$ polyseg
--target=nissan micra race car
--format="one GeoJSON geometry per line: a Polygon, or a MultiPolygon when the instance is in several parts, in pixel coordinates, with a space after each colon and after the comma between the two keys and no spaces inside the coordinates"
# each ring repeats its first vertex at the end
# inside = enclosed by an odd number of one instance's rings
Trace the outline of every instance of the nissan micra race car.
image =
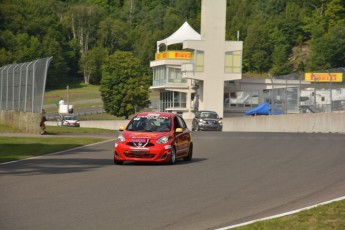
{"type": "Polygon", "coordinates": [[[128,124],[126,128],[121,127],[119,131],[123,131],[119,135],[115,143],[114,150],[114,164],[121,164],[125,161],[156,162],[164,162],[170,164],[174,164],[178,158],[182,158],[186,161],[191,161],[193,153],[193,144],[190,132],[184,120],[179,115],[171,113],[155,112],[144,112],[136,115],[128,124]]]}

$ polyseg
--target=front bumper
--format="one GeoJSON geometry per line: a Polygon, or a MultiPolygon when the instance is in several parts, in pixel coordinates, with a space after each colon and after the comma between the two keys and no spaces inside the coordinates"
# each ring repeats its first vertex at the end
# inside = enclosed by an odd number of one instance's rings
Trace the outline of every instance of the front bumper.
{"type": "Polygon", "coordinates": [[[65,126],[69,126],[76,127],[80,127],[80,124],[78,123],[66,123],[62,125],[65,126]]]}
{"type": "Polygon", "coordinates": [[[120,161],[129,161],[152,162],[168,162],[170,159],[170,155],[172,147],[168,144],[162,145],[157,145],[150,147],[137,147],[129,146],[124,143],[115,143],[114,152],[114,159],[120,161]]]}
{"type": "Polygon", "coordinates": [[[222,125],[216,124],[199,124],[199,129],[205,131],[221,131],[222,129],[222,125]]]}

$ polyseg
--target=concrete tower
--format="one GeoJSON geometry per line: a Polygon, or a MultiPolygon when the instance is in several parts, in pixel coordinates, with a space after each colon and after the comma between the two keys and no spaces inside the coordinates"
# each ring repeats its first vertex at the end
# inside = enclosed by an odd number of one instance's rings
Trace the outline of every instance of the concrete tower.
{"type": "Polygon", "coordinates": [[[236,41],[225,41],[226,23],[226,0],[201,0],[201,41],[186,41],[182,44],[184,49],[194,49],[194,50],[203,52],[203,59],[201,62],[197,60],[198,56],[195,59],[193,71],[188,71],[188,67],[182,67],[184,71],[184,77],[199,80],[199,87],[198,91],[199,97],[199,110],[211,110],[215,111],[221,116],[223,116],[224,81],[231,80],[241,79],[242,53],[243,46],[242,42],[236,41]],[[202,63],[203,67],[202,71],[198,70],[198,63],[202,63]]]}
{"type": "Polygon", "coordinates": [[[205,109],[217,111],[218,114],[223,117],[223,105],[224,83],[223,77],[224,73],[224,60],[226,19],[226,0],[218,0],[214,1],[210,0],[202,0],[201,27],[201,38],[204,42],[205,62],[204,71],[205,79],[200,86],[200,93],[204,93],[198,96],[200,100],[199,107],[200,110],[205,109]]]}
{"type": "Polygon", "coordinates": [[[226,0],[201,0],[201,32],[199,34],[186,22],[174,33],[169,37],[157,42],[157,51],[155,59],[150,64],[153,70],[153,84],[150,88],[152,92],[151,100],[154,108],[161,111],[169,111],[181,113],[185,119],[194,117],[195,110],[212,110],[217,112],[220,116],[224,117],[224,81],[241,79],[242,75],[242,53],[243,45],[241,41],[225,41],[226,25],[226,0]],[[183,51],[169,51],[169,45],[178,44],[183,44],[183,51]],[[166,50],[161,52],[160,48],[166,50]]]}

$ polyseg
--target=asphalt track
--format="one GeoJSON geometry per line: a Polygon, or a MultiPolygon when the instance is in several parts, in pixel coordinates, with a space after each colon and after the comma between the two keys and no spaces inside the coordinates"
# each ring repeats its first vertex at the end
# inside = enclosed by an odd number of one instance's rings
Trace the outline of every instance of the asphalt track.
{"type": "Polygon", "coordinates": [[[215,229],[277,214],[313,205],[345,195],[345,135],[341,134],[246,133],[216,132],[193,132],[194,150],[194,160],[190,162],[178,161],[174,166],[150,164],[127,163],[121,166],[113,165],[112,156],[113,141],[106,142],[69,151],[13,163],[0,165],[0,230],[14,229],[36,230],[43,229],[71,229],[75,230],[102,229],[161,229],[189,229],[215,229]]]}

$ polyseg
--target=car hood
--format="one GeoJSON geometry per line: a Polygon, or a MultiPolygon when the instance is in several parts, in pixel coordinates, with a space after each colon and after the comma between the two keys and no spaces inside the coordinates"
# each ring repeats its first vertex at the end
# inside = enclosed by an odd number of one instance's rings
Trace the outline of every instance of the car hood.
{"type": "Polygon", "coordinates": [[[126,139],[129,138],[147,138],[152,140],[156,140],[162,137],[163,136],[169,136],[169,132],[139,132],[125,131],[122,133],[126,139]]]}
{"type": "Polygon", "coordinates": [[[198,120],[211,121],[219,121],[222,119],[212,118],[201,118],[198,120]]]}

